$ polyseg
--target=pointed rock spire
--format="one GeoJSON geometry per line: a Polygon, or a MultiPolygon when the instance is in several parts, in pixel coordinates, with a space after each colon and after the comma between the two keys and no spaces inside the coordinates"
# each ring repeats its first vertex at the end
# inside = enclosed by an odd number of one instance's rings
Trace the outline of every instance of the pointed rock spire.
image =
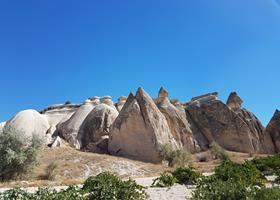
{"type": "Polygon", "coordinates": [[[228,98],[227,103],[226,103],[229,108],[232,109],[240,109],[242,106],[243,101],[238,95],[236,92],[231,92],[228,98]]]}
{"type": "Polygon", "coordinates": [[[158,93],[158,98],[170,97],[169,96],[169,94],[167,90],[166,90],[162,87],[161,87],[158,93]]]}

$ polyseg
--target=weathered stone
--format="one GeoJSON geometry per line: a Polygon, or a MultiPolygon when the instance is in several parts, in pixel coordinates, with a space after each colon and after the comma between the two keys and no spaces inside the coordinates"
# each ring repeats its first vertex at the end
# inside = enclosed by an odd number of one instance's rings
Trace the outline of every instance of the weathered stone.
{"type": "Polygon", "coordinates": [[[128,98],[124,96],[120,96],[122,97],[119,97],[117,104],[116,102],[116,107],[119,112],[120,112],[125,103],[127,99],[128,98]]]}
{"type": "Polygon", "coordinates": [[[171,104],[171,103],[168,98],[168,92],[163,88],[161,88],[159,92],[159,102],[157,105],[160,111],[163,113],[167,120],[169,128],[174,138],[180,146],[184,148],[186,150],[192,153],[199,151],[200,149],[196,140],[190,128],[190,125],[186,118],[186,114],[184,109],[182,108],[183,109],[178,108],[171,104]],[[163,93],[164,95],[161,94],[163,93]]]}
{"type": "Polygon", "coordinates": [[[63,139],[58,136],[52,139],[54,140],[48,145],[50,148],[60,148],[65,146],[66,144],[63,140],[63,139]]]}
{"type": "Polygon", "coordinates": [[[280,111],[278,110],[276,110],[272,118],[268,124],[266,128],[266,133],[271,135],[272,139],[273,142],[277,153],[279,153],[280,151],[280,111]]]}
{"type": "Polygon", "coordinates": [[[159,110],[155,104],[152,98],[141,88],[139,88],[135,96],[131,93],[128,98],[124,106],[119,115],[112,126],[111,130],[111,134],[109,140],[109,151],[111,154],[145,161],[150,162],[157,163],[161,161],[160,152],[160,148],[162,144],[169,143],[175,147],[177,144],[171,133],[169,129],[168,124],[163,114],[159,110]]]}
{"type": "MultiPolygon", "coordinates": [[[[273,153],[274,149],[271,141],[269,137],[264,132],[261,124],[253,114],[244,109],[231,110],[229,107],[220,101],[209,98],[207,102],[204,98],[201,102],[199,98],[197,98],[194,100],[200,102],[197,104],[190,103],[186,109],[188,121],[191,123],[193,132],[197,135],[197,140],[202,148],[207,148],[214,141],[216,142],[224,148],[228,150],[242,152],[248,152],[269,153],[273,153]]],[[[205,96],[201,97],[205,98],[205,96]]]]}
{"type": "Polygon", "coordinates": [[[101,145],[97,145],[105,138],[102,136],[108,136],[109,134],[109,129],[117,117],[118,116],[118,112],[115,107],[110,106],[106,104],[102,103],[102,104],[95,106],[93,110],[89,113],[83,122],[81,126],[77,137],[82,149],[85,149],[94,152],[107,152],[107,147],[101,145]]]}
{"type": "Polygon", "coordinates": [[[70,145],[71,146],[75,148],[80,149],[80,144],[77,139],[77,136],[81,126],[83,122],[89,113],[93,110],[94,106],[92,103],[92,101],[87,101],[80,107],[79,107],[77,111],[66,121],[57,125],[57,134],[67,141],[70,145]]]}
{"type": "Polygon", "coordinates": [[[5,130],[5,128],[18,131],[19,132],[21,132],[26,135],[26,136],[31,138],[33,134],[35,134],[42,138],[45,138],[46,133],[50,126],[49,125],[48,121],[44,115],[42,115],[35,110],[25,110],[18,113],[8,121],[7,122],[4,127],[5,130]]]}
{"type": "Polygon", "coordinates": [[[228,98],[227,103],[226,103],[229,108],[232,109],[240,109],[242,106],[243,101],[242,100],[237,94],[236,92],[231,92],[228,98]]]}

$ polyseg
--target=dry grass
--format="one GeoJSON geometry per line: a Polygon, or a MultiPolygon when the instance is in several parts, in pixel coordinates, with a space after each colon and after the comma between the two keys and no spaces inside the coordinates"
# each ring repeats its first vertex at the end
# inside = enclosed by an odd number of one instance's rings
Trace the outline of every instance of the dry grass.
{"type": "MultiPolygon", "coordinates": [[[[115,173],[121,177],[125,178],[129,177],[133,178],[148,177],[153,177],[158,175],[162,172],[171,169],[166,166],[167,165],[146,163],[138,161],[108,155],[83,152],[76,150],[70,147],[52,149],[46,148],[41,151],[39,155],[39,160],[40,164],[35,168],[33,176],[30,180],[9,182],[0,183],[0,187],[22,187],[45,186],[56,186],[75,185],[83,183],[88,176],[95,175],[103,171],[109,171],[115,173]],[[57,175],[55,180],[44,180],[47,166],[53,162],[59,162],[57,169],[57,175]]],[[[201,172],[213,172],[215,167],[220,164],[221,161],[213,158],[209,150],[201,153],[193,154],[190,158],[190,164],[196,169],[201,172]],[[206,162],[203,158],[201,162],[201,156],[206,158],[206,162]]],[[[226,151],[232,161],[240,163],[253,158],[248,154],[242,153],[232,152],[226,151]]],[[[260,157],[265,155],[256,155],[260,157]]]]}

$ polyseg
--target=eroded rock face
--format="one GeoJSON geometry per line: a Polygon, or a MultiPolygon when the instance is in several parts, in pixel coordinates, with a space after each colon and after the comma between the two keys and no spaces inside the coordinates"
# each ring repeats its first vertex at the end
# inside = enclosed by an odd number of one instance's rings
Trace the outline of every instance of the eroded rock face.
{"type": "Polygon", "coordinates": [[[71,146],[75,148],[80,149],[80,144],[77,139],[77,136],[81,126],[88,114],[93,110],[94,106],[92,101],[88,100],[86,100],[84,104],[78,108],[78,110],[66,121],[57,125],[57,134],[66,140],[70,145],[71,146]]]}
{"type": "Polygon", "coordinates": [[[256,147],[255,152],[262,153],[274,153],[275,149],[270,135],[265,132],[265,129],[261,123],[255,115],[251,112],[244,108],[242,108],[242,104],[243,102],[236,92],[232,92],[229,96],[227,102],[227,104],[233,112],[234,112],[246,123],[250,130],[253,137],[257,144],[256,147]]]}
{"type": "Polygon", "coordinates": [[[45,138],[47,130],[49,129],[49,124],[47,118],[43,115],[42,115],[35,110],[25,110],[18,113],[5,124],[4,128],[9,128],[7,129],[15,130],[26,135],[26,136],[31,138],[33,134],[35,134],[42,138],[45,138]]]}
{"type": "Polygon", "coordinates": [[[198,142],[202,148],[207,148],[214,141],[216,142],[224,148],[228,150],[242,152],[274,153],[274,149],[270,139],[263,131],[263,129],[256,117],[244,109],[239,109],[235,105],[233,111],[231,108],[215,98],[214,99],[212,94],[202,96],[203,99],[197,98],[192,99],[196,102],[190,102],[186,109],[187,115],[193,131],[199,136],[198,142]]]}
{"type": "Polygon", "coordinates": [[[243,100],[238,96],[236,92],[231,92],[228,98],[227,103],[226,103],[229,108],[232,109],[240,109],[242,106],[243,100]]]}
{"type": "Polygon", "coordinates": [[[66,105],[57,105],[51,106],[48,108],[42,111],[41,110],[41,114],[45,116],[50,126],[48,133],[49,135],[50,133],[51,137],[56,130],[57,125],[62,123],[66,121],[76,112],[80,105],[75,105],[70,104],[66,105]]]}
{"type": "Polygon", "coordinates": [[[271,135],[276,151],[278,154],[280,151],[280,111],[278,110],[276,110],[272,118],[268,124],[266,128],[266,133],[271,135]]]}
{"type": "Polygon", "coordinates": [[[107,153],[108,151],[108,147],[109,129],[117,117],[118,116],[118,112],[115,107],[102,103],[99,105],[95,106],[93,110],[89,113],[83,122],[81,126],[77,137],[82,149],[84,149],[88,150],[92,152],[101,153],[107,153]]]}
{"type": "Polygon", "coordinates": [[[169,128],[174,138],[180,146],[184,148],[186,150],[192,153],[200,151],[200,148],[190,128],[190,125],[186,118],[186,114],[184,108],[182,107],[178,107],[179,105],[176,107],[172,104],[168,98],[168,92],[163,88],[161,88],[159,92],[158,99],[158,103],[157,105],[160,111],[163,113],[167,120],[169,128]]]}
{"type": "Polygon", "coordinates": [[[127,99],[128,98],[124,96],[120,96],[122,97],[119,97],[117,104],[116,102],[116,107],[118,111],[119,112],[120,112],[125,103],[127,99]]]}
{"type": "Polygon", "coordinates": [[[173,145],[173,146],[177,146],[177,144],[171,133],[166,120],[163,114],[159,110],[155,104],[152,98],[141,88],[139,88],[135,96],[131,93],[128,98],[126,102],[119,115],[112,126],[111,131],[109,142],[109,151],[111,154],[149,162],[157,163],[161,161],[160,155],[159,151],[162,144],[169,143],[173,145]]]}

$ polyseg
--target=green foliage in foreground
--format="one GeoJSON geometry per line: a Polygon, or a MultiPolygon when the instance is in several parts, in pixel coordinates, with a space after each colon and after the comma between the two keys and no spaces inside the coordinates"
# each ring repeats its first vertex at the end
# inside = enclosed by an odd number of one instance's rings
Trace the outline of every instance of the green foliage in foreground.
{"type": "Polygon", "coordinates": [[[250,162],[255,165],[257,169],[258,169],[263,173],[266,175],[272,175],[276,172],[280,170],[280,154],[276,154],[278,155],[264,157],[260,158],[256,158],[251,161],[250,162]]]}
{"type": "Polygon", "coordinates": [[[137,184],[131,180],[123,181],[118,177],[108,172],[104,172],[96,176],[90,177],[85,181],[84,186],[80,188],[76,186],[71,186],[64,190],[58,191],[46,188],[40,188],[34,193],[28,193],[23,190],[19,189],[15,189],[9,190],[1,194],[0,195],[0,200],[132,200],[143,200],[147,198],[147,195],[144,190],[144,187],[137,184]]]}
{"type": "Polygon", "coordinates": [[[177,167],[175,171],[171,172],[165,172],[161,174],[159,178],[154,179],[154,181],[152,185],[154,187],[169,187],[175,184],[175,183],[187,185],[190,184],[196,184],[202,176],[203,175],[198,172],[194,171],[192,168],[186,167],[177,167]]]}
{"type": "Polygon", "coordinates": [[[263,192],[265,179],[261,173],[252,163],[248,162],[241,164],[233,163],[232,161],[226,160],[220,166],[216,167],[214,175],[207,177],[203,177],[199,182],[197,188],[193,193],[192,198],[194,200],[213,200],[211,199],[220,200],[241,200],[252,199],[252,200],[257,198],[256,193],[259,192],[263,192]]]}
{"type": "Polygon", "coordinates": [[[6,180],[10,180],[22,178],[27,176],[31,172],[33,168],[37,163],[37,157],[38,149],[42,146],[43,142],[42,138],[40,138],[35,134],[30,138],[24,135],[26,133],[6,127],[0,135],[0,181],[6,180]]]}

